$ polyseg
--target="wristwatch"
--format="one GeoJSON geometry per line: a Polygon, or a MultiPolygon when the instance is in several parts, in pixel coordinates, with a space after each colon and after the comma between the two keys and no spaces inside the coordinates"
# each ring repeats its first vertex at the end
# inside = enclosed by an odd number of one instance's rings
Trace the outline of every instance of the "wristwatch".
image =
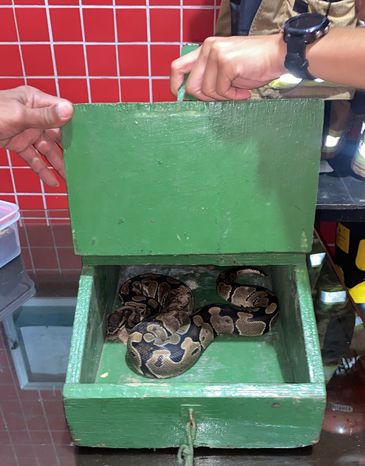
{"type": "Polygon", "coordinates": [[[317,13],[304,13],[291,18],[286,21],[283,27],[284,40],[287,45],[287,52],[284,64],[285,68],[292,74],[297,77],[303,79],[312,80],[316,79],[308,72],[308,62],[305,56],[306,45],[311,44],[325,35],[329,29],[329,21],[327,17],[317,13]]]}

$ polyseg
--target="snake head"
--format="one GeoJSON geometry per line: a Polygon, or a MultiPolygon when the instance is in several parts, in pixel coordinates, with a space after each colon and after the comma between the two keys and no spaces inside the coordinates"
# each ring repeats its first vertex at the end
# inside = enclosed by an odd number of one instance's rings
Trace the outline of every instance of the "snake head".
{"type": "Polygon", "coordinates": [[[130,301],[126,303],[108,316],[107,327],[107,337],[115,337],[117,338],[121,330],[125,329],[128,333],[139,323],[147,317],[146,308],[145,304],[130,301]]]}
{"type": "Polygon", "coordinates": [[[122,309],[118,309],[108,316],[107,323],[107,336],[110,337],[117,337],[120,330],[122,328],[125,326],[126,318],[125,314],[122,309]]]}

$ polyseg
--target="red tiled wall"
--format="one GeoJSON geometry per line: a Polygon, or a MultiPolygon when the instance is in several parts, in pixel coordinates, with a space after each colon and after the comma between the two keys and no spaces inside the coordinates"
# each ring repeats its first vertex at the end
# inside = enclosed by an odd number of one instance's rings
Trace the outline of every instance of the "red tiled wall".
{"type": "MultiPolygon", "coordinates": [[[[29,84],[47,92],[67,98],[74,102],[129,102],[138,101],[147,102],[175,100],[169,90],[168,76],[171,61],[179,56],[181,44],[188,42],[200,42],[214,33],[220,0],[0,0],[0,89],[10,88],[23,84],[29,84]]],[[[57,209],[68,208],[65,182],[58,188],[50,188],[44,185],[18,155],[0,149],[0,199],[17,202],[22,210],[33,209],[57,209]]]]}
{"type": "Polygon", "coordinates": [[[50,272],[67,275],[70,278],[79,274],[81,269],[81,261],[80,257],[74,254],[70,223],[68,218],[61,218],[61,213],[66,214],[67,211],[51,211],[48,211],[48,219],[41,219],[42,211],[32,211],[33,218],[26,217],[27,212],[23,212],[22,221],[19,225],[19,234],[24,265],[29,275],[38,282],[42,273],[50,275],[50,272]]]}

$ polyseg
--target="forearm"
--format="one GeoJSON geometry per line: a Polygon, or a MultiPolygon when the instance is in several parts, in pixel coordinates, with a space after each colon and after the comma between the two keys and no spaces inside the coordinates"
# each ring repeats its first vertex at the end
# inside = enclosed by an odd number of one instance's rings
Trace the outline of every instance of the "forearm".
{"type": "Polygon", "coordinates": [[[360,28],[356,29],[333,28],[328,34],[313,44],[307,47],[307,58],[309,62],[309,70],[311,74],[324,80],[346,85],[357,88],[365,88],[365,29],[360,28]]]}

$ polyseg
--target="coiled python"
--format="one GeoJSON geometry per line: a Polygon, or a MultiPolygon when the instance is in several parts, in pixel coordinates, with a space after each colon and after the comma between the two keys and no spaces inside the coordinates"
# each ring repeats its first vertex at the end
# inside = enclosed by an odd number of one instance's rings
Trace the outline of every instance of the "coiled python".
{"type": "Polygon", "coordinates": [[[217,292],[228,303],[206,305],[193,314],[193,298],[191,289],[179,280],[168,276],[156,274],[142,274],[129,279],[120,286],[119,297],[124,305],[108,316],[107,335],[110,339],[118,338],[119,332],[124,328],[128,333],[126,360],[129,366],[139,374],[152,378],[167,378],[179,375],[192,367],[216,336],[225,335],[258,336],[269,331],[278,315],[278,302],[276,296],[269,290],[261,286],[242,284],[242,277],[248,274],[266,275],[257,269],[249,268],[234,268],[220,273],[217,282],[217,292]]]}

